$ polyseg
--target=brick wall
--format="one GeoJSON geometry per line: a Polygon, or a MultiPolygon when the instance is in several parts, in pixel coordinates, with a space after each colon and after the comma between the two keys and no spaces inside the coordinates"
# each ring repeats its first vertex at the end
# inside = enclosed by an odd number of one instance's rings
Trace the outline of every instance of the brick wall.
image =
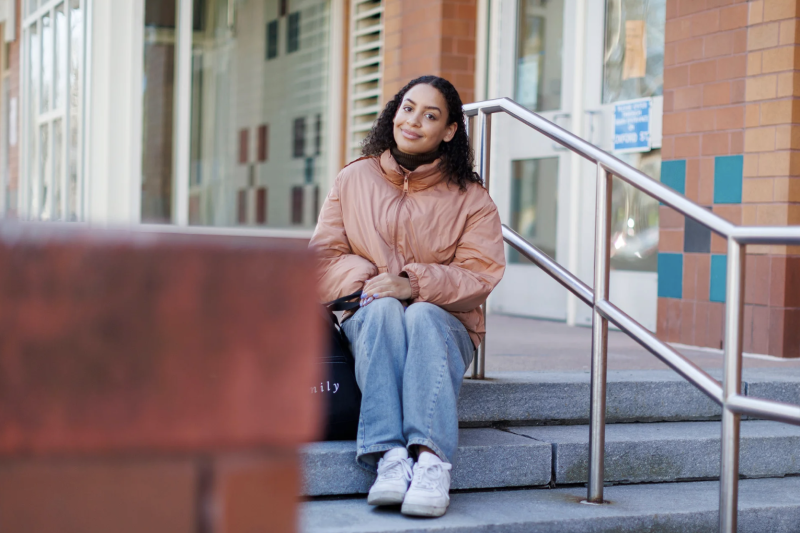
{"type": "MultiPolygon", "coordinates": [[[[800,147],[800,125],[800,108],[792,96],[800,93],[800,81],[793,70],[800,62],[794,43],[800,42],[795,21],[797,1],[778,0],[745,2],[725,0],[668,0],[666,29],[662,181],[734,224],[800,224],[800,190],[793,175],[800,175],[800,158],[795,159],[793,148],[800,147]]],[[[723,337],[727,245],[724,239],[663,205],[660,210],[658,336],[672,342],[721,348],[723,337]]],[[[747,263],[744,351],[791,357],[800,357],[800,319],[795,308],[800,306],[800,281],[795,280],[800,264],[786,247],[748,247],[747,263]]]]}
{"type": "Polygon", "coordinates": [[[475,0],[387,0],[385,6],[385,35],[383,101],[388,101],[410,80],[419,76],[430,74],[443,77],[451,81],[459,92],[463,102],[468,103],[474,101],[475,44],[477,6],[475,0]]]}
{"type": "Polygon", "coordinates": [[[0,530],[4,533],[183,533],[296,532],[296,510],[300,485],[299,444],[316,438],[320,429],[319,398],[308,393],[310,384],[318,383],[323,336],[314,284],[314,261],[305,244],[274,240],[98,232],[41,225],[17,226],[14,241],[0,240],[0,426],[0,530]]]}

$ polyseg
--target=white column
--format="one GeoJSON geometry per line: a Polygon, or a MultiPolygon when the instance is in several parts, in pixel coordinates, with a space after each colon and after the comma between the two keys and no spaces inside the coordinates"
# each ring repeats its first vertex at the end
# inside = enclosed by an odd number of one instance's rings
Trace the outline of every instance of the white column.
{"type": "Polygon", "coordinates": [[[87,220],[96,223],[136,223],[140,221],[142,96],[144,0],[135,0],[128,2],[92,1],[91,6],[92,11],[87,34],[87,56],[91,69],[87,84],[92,98],[87,98],[87,117],[85,186],[87,203],[84,207],[87,220]]]}
{"type": "Polygon", "coordinates": [[[192,33],[192,22],[193,0],[178,0],[176,38],[175,83],[174,87],[173,160],[173,205],[172,222],[181,226],[188,225],[189,194],[191,143],[190,135],[191,119],[192,33]]]}
{"type": "MultiPolygon", "coordinates": [[[[576,11],[574,32],[575,40],[575,56],[572,95],[571,115],[572,133],[583,137],[584,101],[585,90],[584,85],[584,79],[586,48],[586,0],[576,0],[576,11]]],[[[583,158],[574,151],[570,157],[569,233],[568,270],[577,275],[580,264],[580,236],[581,176],[583,168],[583,158]]],[[[578,308],[581,303],[571,292],[567,297],[567,325],[575,326],[578,308]]]]}

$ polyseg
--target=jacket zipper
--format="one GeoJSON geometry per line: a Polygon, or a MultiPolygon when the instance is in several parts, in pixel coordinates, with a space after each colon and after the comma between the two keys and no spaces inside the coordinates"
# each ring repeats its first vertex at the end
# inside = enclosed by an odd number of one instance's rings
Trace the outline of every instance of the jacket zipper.
{"type": "Polygon", "coordinates": [[[406,198],[408,194],[408,190],[409,184],[408,174],[404,174],[404,178],[403,191],[401,196],[397,204],[395,220],[394,234],[393,245],[394,250],[398,264],[401,262],[399,256],[397,243],[398,241],[399,221],[400,209],[406,198]]]}

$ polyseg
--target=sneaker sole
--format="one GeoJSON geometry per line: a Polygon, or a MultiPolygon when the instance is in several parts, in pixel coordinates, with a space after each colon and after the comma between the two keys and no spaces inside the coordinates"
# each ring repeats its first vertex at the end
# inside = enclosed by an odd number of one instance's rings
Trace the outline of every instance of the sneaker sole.
{"type": "Polygon", "coordinates": [[[405,496],[405,492],[391,491],[379,491],[381,492],[369,493],[367,503],[374,506],[393,505],[398,505],[402,504],[405,496]]]}
{"type": "Polygon", "coordinates": [[[445,514],[447,506],[438,507],[434,506],[426,505],[403,503],[401,510],[402,514],[411,516],[430,517],[439,517],[445,514]]]}

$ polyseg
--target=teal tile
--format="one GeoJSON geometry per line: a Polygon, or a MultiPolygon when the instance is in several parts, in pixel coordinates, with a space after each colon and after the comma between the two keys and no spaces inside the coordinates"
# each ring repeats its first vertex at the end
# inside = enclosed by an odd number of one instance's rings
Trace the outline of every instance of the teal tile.
{"type": "Polygon", "coordinates": [[[682,299],[683,258],[683,255],[679,253],[658,253],[658,297],[682,299]]]}
{"type": "Polygon", "coordinates": [[[736,204],[742,202],[743,164],[743,155],[735,155],[733,156],[719,156],[715,158],[714,185],[714,204],[736,204]]]}
{"type": "Polygon", "coordinates": [[[686,160],[672,160],[670,161],[662,161],[661,166],[661,182],[681,194],[685,194],[686,166],[686,160]]]}
{"type": "Polygon", "coordinates": [[[710,266],[710,283],[709,300],[715,302],[725,302],[726,288],[727,260],[727,255],[712,255],[710,266]]]}

